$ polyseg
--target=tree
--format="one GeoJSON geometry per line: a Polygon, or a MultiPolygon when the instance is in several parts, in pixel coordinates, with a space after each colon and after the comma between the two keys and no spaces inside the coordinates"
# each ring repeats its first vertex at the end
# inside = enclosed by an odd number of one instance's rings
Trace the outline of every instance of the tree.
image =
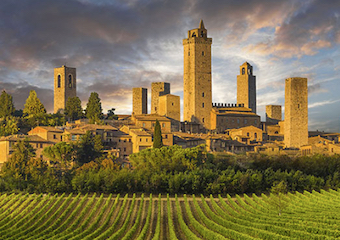
{"type": "Polygon", "coordinates": [[[92,92],[90,96],[85,110],[87,119],[91,120],[90,121],[90,123],[94,123],[98,122],[102,119],[103,115],[102,112],[102,108],[100,100],[98,93],[94,92],[92,92]]]}
{"type": "Polygon", "coordinates": [[[66,169],[70,167],[75,156],[74,155],[74,149],[73,145],[65,142],[60,142],[56,144],[55,145],[44,148],[43,153],[44,157],[45,156],[55,163],[61,169],[66,169]]]}
{"type": "Polygon", "coordinates": [[[23,113],[28,115],[31,116],[36,116],[40,114],[46,113],[46,109],[37,96],[36,92],[33,90],[31,90],[24,106],[23,113]]]}
{"type": "Polygon", "coordinates": [[[93,136],[91,132],[87,131],[81,138],[81,139],[77,145],[76,150],[76,159],[80,165],[85,164],[83,163],[88,163],[100,157],[102,154],[103,145],[102,144],[100,135],[97,135],[93,136]]]}
{"type": "Polygon", "coordinates": [[[155,148],[159,148],[163,147],[162,136],[160,123],[159,122],[157,118],[156,120],[155,126],[154,128],[154,132],[153,147],[155,148]]]}
{"type": "Polygon", "coordinates": [[[0,117],[7,117],[13,115],[13,114],[15,110],[12,98],[12,96],[8,94],[4,91],[3,91],[0,96],[0,117]]]}
{"type": "Polygon", "coordinates": [[[106,118],[106,119],[111,120],[117,120],[118,118],[118,116],[114,113],[115,109],[116,108],[112,108],[109,110],[108,111],[106,118]]]}
{"type": "Polygon", "coordinates": [[[78,98],[80,97],[74,96],[76,97],[71,97],[67,99],[65,110],[65,116],[69,118],[72,121],[77,120],[83,117],[84,116],[82,107],[81,106],[81,100],[78,98]]]}
{"type": "Polygon", "coordinates": [[[8,116],[6,117],[1,119],[0,122],[0,136],[7,136],[12,135],[17,133],[19,129],[18,124],[18,119],[14,117],[8,116]]]}

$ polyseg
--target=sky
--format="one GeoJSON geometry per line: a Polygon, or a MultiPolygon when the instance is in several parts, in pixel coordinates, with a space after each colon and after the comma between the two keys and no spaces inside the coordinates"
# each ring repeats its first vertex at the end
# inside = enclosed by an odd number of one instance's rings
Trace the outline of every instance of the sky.
{"type": "Polygon", "coordinates": [[[309,130],[340,132],[340,0],[247,0],[241,1],[229,0],[58,0],[0,0],[0,89],[12,94],[16,109],[22,109],[30,91],[34,89],[49,113],[53,111],[53,69],[62,65],[77,68],[77,94],[85,107],[91,92],[98,92],[105,114],[108,109],[115,108],[117,114],[132,114],[132,87],[148,87],[149,105],[151,94],[151,82],[169,82],[171,86],[171,93],[183,97],[183,49],[182,40],[187,37],[187,30],[198,28],[201,18],[212,41],[212,80],[213,102],[222,103],[236,103],[236,78],[239,73],[239,66],[248,61],[253,67],[253,73],[256,77],[257,91],[257,109],[262,121],[265,121],[265,106],[272,104],[284,106],[284,89],[285,79],[291,77],[308,77],[309,130]]]}

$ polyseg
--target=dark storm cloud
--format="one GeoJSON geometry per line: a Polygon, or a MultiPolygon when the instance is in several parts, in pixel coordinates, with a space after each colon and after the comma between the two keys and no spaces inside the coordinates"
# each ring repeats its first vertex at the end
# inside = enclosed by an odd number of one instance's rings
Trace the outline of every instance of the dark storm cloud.
{"type": "Polygon", "coordinates": [[[53,110],[53,90],[49,89],[40,88],[36,86],[33,86],[26,82],[12,83],[4,82],[0,82],[0,89],[1,93],[4,89],[8,94],[12,95],[14,103],[16,109],[23,109],[27,98],[28,98],[30,90],[31,91],[32,90],[36,91],[38,97],[45,107],[48,112],[52,112],[53,110]]]}

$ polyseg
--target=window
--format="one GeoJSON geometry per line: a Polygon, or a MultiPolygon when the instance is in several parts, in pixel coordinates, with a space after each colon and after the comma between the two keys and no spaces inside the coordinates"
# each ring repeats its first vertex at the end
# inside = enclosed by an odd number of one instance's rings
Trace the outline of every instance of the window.
{"type": "Polygon", "coordinates": [[[53,138],[53,139],[57,139],[56,135],[54,133],[53,138]]]}
{"type": "Polygon", "coordinates": [[[129,139],[129,142],[131,142],[131,139],[129,139]]]}
{"type": "Polygon", "coordinates": [[[124,142],[126,142],[126,139],[124,139],[124,142]]]}
{"type": "Polygon", "coordinates": [[[201,37],[204,37],[204,33],[205,32],[201,31],[201,37]]]}
{"type": "Polygon", "coordinates": [[[121,139],[119,139],[118,142],[121,142],[121,139]]]}
{"type": "Polygon", "coordinates": [[[245,68],[242,68],[242,75],[246,74],[245,73],[245,68]]]}
{"type": "Polygon", "coordinates": [[[204,51],[202,51],[202,56],[204,56],[204,51]]]}
{"type": "Polygon", "coordinates": [[[126,148],[124,146],[124,152],[126,152],[126,148]]]}
{"type": "Polygon", "coordinates": [[[254,133],[254,137],[256,140],[257,136],[257,133],[254,133]]]}
{"type": "Polygon", "coordinates": [[[172,103],[172,106],[174,106],[174,103],[172,103]]]}
{"type": "Polygon", "coordinates": [[[204,103],[202,103],[202,108],[204,108],[204,103]]]}
{"type": "Polygon", "coordinates": [[[247,137],[249,137],[249,132],[247,132],[247,137]]]}
{"type": "Polygon", "coordinates": [[[70,74],[68,77],[68,82],[69,88],[72,88],[72,77],[70,74]]]}
{"type": "Polygon", "coordinates": [[[190,56],[190,50],[188,53],[188,56],[190,56]]]}
{"type": "Polygon", "coordinates": [[[152,123],[152,127],[156,126],[155,125],[155,123],[152,123]]]}
{"type": "Polygon", "coordinates": [[[204,123],[204,118],[202,118],[202,122],[204,123]]]}
{"type": "Polygon", "coordinates": [[[145,123],[143,123],[143,127],[145,127],[145,123]]]}
{"type": "Polygon", "coordinates": [[[257,120],[255,119],[254,123],[257,124],[257,120]]]}
{"type": "Polygon", "coordinates": [[[43,144],[41,142],[40,147],[41,148],[43,148],[43,144]]]}
{"type": "Polygon", "coordinates": [[[58,75],[58,82],[57,80],[58,84],[58,88],[62,87],[61,86],[61,77],[62,76],[58,75]]]}
{"type": "Polygon", "coordinates": [[[140,142],[142,142],[142,138],[140,138],[140,142]]]}
{"type": "Polygon", "coordinates": [[[196,34],[194,33],[193,32],[192,37],[196,37],[196,34]]]}
{"type": "Polygon", "coordinates": [[[146,142],[148,142],[148,138],[146,138],[146,142]]]}
{"type": "Polygon", "coordinates": [[[162,123],[162,127],[164,128],[165,127],[165,123],[162,123]]]}
{"type": "Polygon", "coordinates": [[[204,91],[202,94],[202,97],[204,97],[204,91]]]}
{"type": "Polygon", "coordinates": [[[298,110],[300,108],[300,104],[298,104],[298,110]]]}
{"type": "Polygon", "coordinates": [[[237,121],[238,125],[240,123],[240,119],[238,117],[237,121]]]}
{"type": "Polygon", "coordinates": [[[72,135],[71,138],[72,141],[76,141],[77,140],[77,136],[76,135],[72,135]]]}
{"type": "Polygon", "coordinates": [[[247,124],[247,119],[244,119],[244,123],[247,124]]]}
{"type": "Polygon", "coordinates": [[[157,107],[155,107],[155,111],[157,111],[157,107]]]}
{"type": "Polygon", "coordinates": [[[37,144],[36,142],[36,148],[40,147],[39,146],[38,142],[37,144]]]}

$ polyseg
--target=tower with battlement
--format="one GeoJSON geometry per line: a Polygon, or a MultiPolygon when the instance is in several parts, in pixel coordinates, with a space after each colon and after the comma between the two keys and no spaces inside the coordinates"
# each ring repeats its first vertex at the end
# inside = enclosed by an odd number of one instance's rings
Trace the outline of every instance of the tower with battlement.
{"type": "Polygon", "coordinates": [[[54,69],[54,113],[60,112],[64,112],[68,98],[77,96],[76,95],[76,68],[66,67],[68,66],[63,65],[62,67],[54,69]]]}
{"type": "Polygon", "coordinates": [[[252,112],[256,113],[256,78],[253,74],[253,67],[247,62],[246,62],[240,66],[240,75],[237,76],[237,104],[244,104],[245,107],[252,109],[252,112]]]}
{"type": "Polygon", "coordinates": [[[211,125],[210,120],[210,116],[212,108],[212,88],[211,65],[211,50],[212,38],[207,38],[207,30],[204,26],[203,20],[201,20],[198,28],[188,31],[188,38],[183,39],[184,53],[184,74],[183,78],[184,82],[183,86],[184,94],[184,98],[183,115],[184,121],[199,123],[203,128],[210,129],[211,125]]]}
{"type": "Polygon", "coordinates": [[[285,147],[290,148],[299,148],[304,145],[308,145],[308,97],[307,78],[293,77],[295,78],[289,78],[285,80],[285,100],[284,139],[285,147]]]}

